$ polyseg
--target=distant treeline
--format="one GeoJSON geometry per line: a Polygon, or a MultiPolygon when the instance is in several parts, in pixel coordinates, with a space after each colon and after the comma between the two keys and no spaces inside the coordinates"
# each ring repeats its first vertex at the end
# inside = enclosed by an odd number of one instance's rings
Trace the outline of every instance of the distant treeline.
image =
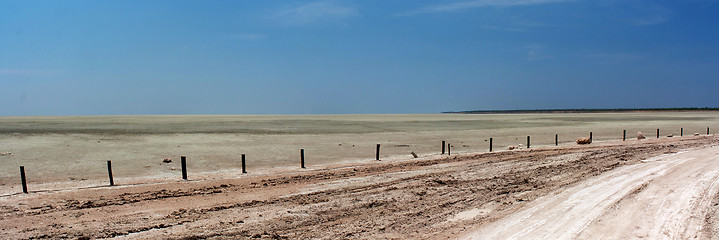
{"type": "Polygon", "coordinates": [[[547,109],[525,110],[478,110],[468,111],[446,112],[441,113],[467,114],[510,114],[533,113],[600,113],[623,112],[665,112],[670,111],[674,112],[681,111],[719,111],[719,108],[710,108],[707,107],[703,108],[627,108],[605,109],[547,109]]]}

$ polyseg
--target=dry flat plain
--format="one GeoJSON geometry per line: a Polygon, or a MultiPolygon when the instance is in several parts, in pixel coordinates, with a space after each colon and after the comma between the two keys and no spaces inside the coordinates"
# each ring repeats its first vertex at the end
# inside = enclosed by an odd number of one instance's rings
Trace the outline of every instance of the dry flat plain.
{"type": "Polygon", "coordinates": [[[15,155],[0,158],[12,171],[3,168],[3,193],[0,197],[0,239],[68,238],[222,239],[253,238],[290,239],[317,238],[321,239],[366,238],[414,239],[419,238],[516,239],[719,238],[719,194],[719,137],[706,134],[706,128],[717,122],[717,113],[641,113],[637,114],[549,114],[527,115],[409,115],[387,116],[381,121],[375,116],[323,116],[327,122],[314,123],[316,116],[290,116],[279,122],[260,115],[254,124],[243,124],[215,133],[218,124],[201,127],[209,120],[198,117],[160,117],[164,122],[156,124],[153,116],[118,120],[117,125],[106,125],[107,121],[116,117],[79,117],[84,123],[78,126],[74,117],[42,119],[29,123],[27,119],[3,119],[2,151],[10,151],[15,155]],[[205,162],[191,164],[190,181],[180,181],[176,163],[161,164],[162,155],[133,159],[139,156],[165,151],[174,154],[184,147],[189,158],[206,151],[205,162]],[[318,161],[301,170],[295,166],[299,147],[331,146],[341,156],[361,154],[366,157],[318,161]],[[251,168],[247,175],[236,171],[236,148],[260,148],[274,146],[278,151],[252,155],[268,164],[251,168]],[[109,187],[104,179],[104,160],[116,155],[132,170],[116,180],[119,186],[109,187]],[[51,165],[43,174],[31,175],[30,194],[19,194],[16,165],[22,164],[31,171],[45,164],[51,165]],[[507,145],[523,143],[531,133],[533,148],[488,153],[484,137],[495,136],[495,152],[507,145]],[[82,168],[95,165],[75,160],[66,151],[90,162],[102,157],[97,176],[89,173],[87,179],[66,179],[82,168]],[[459,145],[458,154],[450,156],[437,154],[441,138],[459,145]],[[374,145],[379,142],[393,145],[379,162],[374,161],[374,145]],[[578,146],[569,142],[592,131],[595,142],[590,145],[578,146]],[[37,152],[61,156],[47,161],[26,157],[37,152]],[[281,155],[289,147],[286,166],[270,153],[281,155]],[[341,147],[352,145],[369,144],[356,153],[341,147]],[[636,129],[643,130],[649,139],[636,140],[636,129]],[[555,132],[565,141],[558,147],[553,146],[555,132]],[[51,127],[33,133],[33,123],[51,127]],[[628,141],[620,141],[622,129],[628,129],[628,141]],[[289,138],[280,144],[259,141],[289,138]],[[408,151],[420,152],[420,158],[408,157],[408,151]],[[282,132],[262,133],[252,129],[278,130],[282,132]],[[662,129],[661,138],[656,140],[656,128],[662,129]],[[371,131],[369,126],[381,126],[382,130],[371,131]],[[684,127],[684,137],[678,137],[680,127],[684,127]],[[222,163],[232,167],[216,169],[222,163]],[[488,122],[496,123],[492,127],[482,126],[488,122]],[[291,125],[297,121],[307,125],[291,125]]]}
{"type": "Polygon", "coordinates": [[[240,167],[240,154],[246,154],[249,173],[266,173],[297,168],[299,164],[299,149],[305,149],[306,165],[311,166],[344,162],[366,162],[374,159],[376,144],[381,144],[381,159],[408,159],[412,151],[421,156],[437,155],[441,150],[442,139],[452,145],[452,152],[459,153],[487,152],[489,147],[489,138],[493,138],[494,149],[505,149],[510,145],[526,144],[526,137],[531,136],[531,145],[554,145],[555,133],[559,136],[560,145],[573,145],[575,140],[592,132],[595,141],[622,139],[622,130],[626,129],[629,137],[634,137],[639,130],[654,138],[658,127],[663,135],[680,135],[680,128],[684,128],[684,134],[706,133],[706,128],[719,123],[719,112],[662,112],[656,113],[541,114],[506,114],[486,115],[452,114],[362,115],[286,115],[264,116],[231,115],[223,116],[60,116],[38,117],[0,117],[0,152],[12,152],[13,156],[0,157],[0,195],[17,192],[19,168],[23,164],[34,190],[53,189],[48,183],[59,184],[69,182],[73,185],[92,186],[107,184],[106,161],[111,159],[117,183],[125,184],[158,180],[176,180],[180,174],[179,165],[180,155],[187,155],[190,177],[221,171],[236,172],[240,167]],[[173,162],[168,164],[161,162],[165,158],[172,158],[173,162]]]}

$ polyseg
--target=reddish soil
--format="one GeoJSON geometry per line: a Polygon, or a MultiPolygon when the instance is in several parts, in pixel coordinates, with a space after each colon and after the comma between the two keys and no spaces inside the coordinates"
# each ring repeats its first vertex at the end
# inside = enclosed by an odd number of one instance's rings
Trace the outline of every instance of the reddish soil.
{"type": "MultiPolygon", "coordinates": [[[[690,137],[596,143],[590,145],[498,152],[415,160],[387,161],[277,174],[239,176],[233,178],[76,189],[18,194],[0,197],[0,239],[72,238],[83,239],[105,238],[222,239],[252,238],[277,239],[296,239],[317,238],[321,239],[388,238],[392,239],[453,238],[470,234],[480,226],[495,222],[530,205],[536,199],[553,194],[614,169],[633,164],[654,156],[707,147],[718,142],[719,138],[712,136],[690,137]]],[[[706,216],[707,225],[716,222],[716,217],[706,216]]],[[[713,233],[704,233],[707,238],[713,233]]]]}

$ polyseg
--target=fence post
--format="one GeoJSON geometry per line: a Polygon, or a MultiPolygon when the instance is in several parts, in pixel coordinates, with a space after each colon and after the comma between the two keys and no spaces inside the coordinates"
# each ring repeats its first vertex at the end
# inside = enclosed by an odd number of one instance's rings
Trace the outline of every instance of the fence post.
{"type": "Polygon", "coordinates": [[[446,142],[444,141],[442,141],[441,154],[444,154],[445,152],[445,148],[446,142]]]}
{"type": "Polygon", "coordinates": [[[493,138],[490,138],[489,141],[489,152],[492,152],[493,150],[493,138]]]}
{"type": "Polygon", "coordinates": [[[530,136],[527,136],[527,145],[526,143],[527,148],[530,148],[530,136]]]}
{"type": "Polygon", "coordinates": [[[182,178],[185,180],[189,179],[187,178],[186,161],[186,156],[181,156],[181,162],[182,174],[182,178]]]}
{"type": "Polygon", "coordinates": [[[26,181],[26,178],[24,166],[20,166],[21,180],[22,187],[23,191],[23,193],[27,194],[28,193],[26,181]]]}
{"type": "Polygon", "coordinates": [[[242,169],[242,173],[244,173],[242,174],[247,173],[246,170],[245,155],[246,154],[241,154],[241,159],[242,169]]]}
{"type": "Polygon", "coordinates": [[[659,129],[657,129],[657,138],[659,138],[660,134],[659,129]]]}
{"type": "Polygon", "coordinates": [[[558,146],[558,134],[555,134],[555,146],[558,146]]]}
{"type": "Polygon", "coordinates": [[[447,153],[449,157],[451,154],[451,144],[447,144],[447,153]]]}
{"type": "Polygon", "coordinates": [[[623,130],[623,141],[627,140],[626,139],[626,130],[623,130]]]}
{"type": "Polygon", "coordinates": [[[680,131],[680,137],[683,137],[683,128],[681,128],[680,131]]]}
{"type": "Polygon", "coordinates": [[[109,159],[107,162],[107,166],[109,178],[110,186],[114,186],[114,181],[113,177],[111,161],[109,159]]]}
{"type": "Polygon", "coordinates": [[[593,139],[593,134],[594,133],[590,132],[590,136],[589,137],[591,143],[593,139]]]}
{"type": "Polygon", "coordinates": [[[304,149],[300,149],[301,161],[301,168],[305,168],[304,155],[304,149]]]}
{"type": "Polygon", "coordinates": [[[377,144],[376,149],[376,160],[379,161],[380,159],[380,144],[377,144]]]}

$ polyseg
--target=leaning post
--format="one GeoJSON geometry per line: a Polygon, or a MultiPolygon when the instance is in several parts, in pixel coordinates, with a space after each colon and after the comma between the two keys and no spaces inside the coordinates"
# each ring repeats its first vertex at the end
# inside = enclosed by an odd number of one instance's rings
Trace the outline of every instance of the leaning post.
{"type": "Polygon", "coordinates": [[[21,180],[22,187],[23,191],[23,193],[27,194],[28,193],[26,181],[26,178],[24,166],[20,166],[21,180]]]}
{"type": "Polygon", "coordinates": [[[107,166],[109,178],[110,186],[114,186],[114,181],[113,177],[111,161],[109,159],[107,162],[107,166]]]}

